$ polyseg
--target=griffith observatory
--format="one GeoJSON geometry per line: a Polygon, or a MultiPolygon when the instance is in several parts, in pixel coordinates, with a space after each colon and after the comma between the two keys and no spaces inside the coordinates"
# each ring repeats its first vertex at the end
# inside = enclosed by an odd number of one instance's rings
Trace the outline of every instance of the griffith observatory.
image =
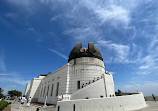
{"type": "Polygon", "coordinates": [[[109,72],[105,70],[105,68],[102,55],[98,48],[91,42],[88,43],[88,48],[82,48],[82,44],[80,43],[76,43],[75,47],[72,49],[69,55],[68,63],[61,67],[55,71],[48,74],[42,74],[37,77],[33,78],[30,83],[27,84],[25,90],[24,94],[27,98],[31,97],[32,98],[32,102],[36,102],[43,103],[46,101],[47,104],[52,104],[56,106],[56,111],[123,111],[136,110],[147,106],[145,101],[142,92],[124,95],[119,96],[115,95],[113,76],[109,72]]]}

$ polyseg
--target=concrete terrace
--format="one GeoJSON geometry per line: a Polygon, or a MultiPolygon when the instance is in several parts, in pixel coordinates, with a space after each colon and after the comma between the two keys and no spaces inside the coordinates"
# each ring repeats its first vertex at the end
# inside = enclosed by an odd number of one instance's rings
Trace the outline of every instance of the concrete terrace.
{"type": "MultiPolygon", "coordinates": [[[[32,104],[31,103],[30,107],[27,107],[26,104],[24,104],[23,109],[19,109],[20,103],[13,103],[15,104],[11,104],[11,111],[36,111],[37,108],[40,107],[39,110],[40,111],[56,111],[56,108],[52,107],[54,106],[49,106],[43,107],[32,104]]],[[[147,105],[148,106],[144,108],[139,110],[134,110],[137,111],[158,111],[158,100],[157,102],[151,101],[146,101],[147,105]]]]}

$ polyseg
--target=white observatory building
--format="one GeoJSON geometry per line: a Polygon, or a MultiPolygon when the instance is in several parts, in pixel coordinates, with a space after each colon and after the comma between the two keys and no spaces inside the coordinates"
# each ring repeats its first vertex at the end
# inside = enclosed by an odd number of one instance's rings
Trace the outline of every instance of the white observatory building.
{"type": "Polygon", "coordinates": [[[89,42],[91,43],[88,43],[88,48],[82,48],[82,47],[81,43],[76,43],[76,45],[71,51],[69,56],[68,63],[51,73],[47,74],[40,75],[36,78],[33,78],[30,83],[27,84],[26,87],[24,94],[25,94],[27,98],[32,97],[32,102],[38,102],[42,103],[46,100],[47,104],[52,104],[56,105],[56,110],[59,111],[115,111],[134,110],[145,107],[146,105],[143,94],[141,93],[136,93],[128,95],[120,96],[116,96],[115,94],[113,78],[112,74],[105,70],[105,68],[102,56],[100,50],[95,47],[93,43],[89,42]]]}

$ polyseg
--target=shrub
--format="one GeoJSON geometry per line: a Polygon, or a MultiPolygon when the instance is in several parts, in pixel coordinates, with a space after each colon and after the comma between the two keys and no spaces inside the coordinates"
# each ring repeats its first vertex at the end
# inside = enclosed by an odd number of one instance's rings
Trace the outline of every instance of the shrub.
{"type": "Polygon", "coordinates": [[[16,98],[12,97],[8,100],[14,100],[16,98]]]}
{"type": "Polygon", "coordinates": [[[0,111],[1,111],[6,107],[7,107],[9,103],[5,101],[0,101],[0,111]]]}

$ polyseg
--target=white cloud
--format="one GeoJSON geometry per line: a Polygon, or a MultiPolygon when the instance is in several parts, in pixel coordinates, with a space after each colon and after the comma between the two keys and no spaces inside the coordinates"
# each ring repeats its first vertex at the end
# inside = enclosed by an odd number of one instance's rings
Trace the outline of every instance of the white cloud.
{"type": "Polygon", "coordinates": [[[129,11],[128,10],[123,8],[124,7],[113,5],[109,8],[108,9],[100,8],[102,9],[98,9],[95,11],[98,17],[101,19],[102,23],[106,22],[110,20],[110,22],[117,21],[119,21],[126,24],[127,26],[130,20],[129,11]]]}
{"type": "Polygon", "coordinates": [[[147,51],[147,55],[143,58],[141,58],[140,63],[139,69],[137,73],[140,74],[149,74],[153,73],[158,72],[158,53],[157,55],[158,49],[158,38],[154,37],[150,42],[149,47],[146,51],[147,51]]]}
{"type": "Polygon", "coordinates": [[[87,0],[77,0],[73,1],[69,0],[68,1],[62,0],[41,0],[37,1],[31,0],[8,0],[12,3],[27,7],[29,11],[30,10],[34,8],[32,7],[37,7],[34,5],[41,4],[48,5],[48,8],[56,7],[56,5],[59,5],[58,8],[62,9],[61,14],[63,16],[57,15],[50,18],[50,21],[54,21],[59,19],[60,17],[66,25],[67,26],[71,25],[76,27],[66,27],[64,32],[63,33],[72,37],[76,40],[87,41],[85,40],[90,39],[94,41],[99,38],[103,38],[105,37],[102,32],[105,29],[101,29],[101,26],[105,24],[110,22],[114,28],[119,28],[121,23],[124,27],[128,27],[131,17],[130,18],[130,13],[133,7],[133,3],[135,5],[139,2],[135,2],[135,0],[129,1],[123,1],[123,2],[107,0],[93,0],[95,1],[87,0]],[[60,4],[62,4],[62,7],[60,7],[60,4]],[[129,3],[124,3],[124,2],[128,2],[129,3]]]}
{"type": "Polygon", "coordinates": [[[4,54],[4,50],[3,48],[0,52],[0,71],[5,72],[6,71],[5,58],[4,54]]]}
{"type": "Polygon", "coordinates": [[[51,16],[50,21],[56,21],[59,17],[60,19],[61,15],[57,15],[52,17],[51,16]]]}
{"type": "Polygon", "coordinates": [[[7,1],[11,4],[17,6],[15,7],[21,8],[21,11],[26,11],[28,16],[34,14],[37,10],[38,12],[39,8],[37,8],[40,2],[39,0],[5,0],[7,1]]]}
{"type": "Polygon", "coordinates": [[[23,85],[24,85],[30,81],[31,80],[26,80],[22,77],[21,76],[21,75],[16,72],[12,72],[8,73],[0,73],[0,77],[1,75],[0,79],[1,77],[0,82],[1,82],[5,83],[3,82],[12,83],[23,85]]]}
{"type": "Polygon", "coordinates": [[[25,85],[29,82],[31,81],[29,80],[25,80],[21,78],[11,77],[1,77],[0,82],[6,82],[7,81],[9,83],[14,83],[18,84],[25,85]]]}
{"type": "Polygon", "coordinates": [[[6,17],[14,19],[17,19],[18,15],[19,14],[15,13],[11,12],[12,13],[6,13],[6,17]]]}
{"type": "Polygon", "coordinates": [[[29,6],[30,5],[32,0],[8,0],[9,2],[15,4],[25,6],[29,6]]]}
{"type": "Polygon", "coordinates": [[[65,32],[63,33],[71,36],[75,39],[80,40],[90,39],[94,39],[98,38],[96,39],[100,38],[100,34],[99,30],[96,29],[92,27],[83,27],[79,28],[75,28],[63,31],[65,32]]]}
{"type": "Polygon", "coordinates": [[[23,94],[25,87],[22,85],[10,84],[11,85],[3,86],[2,87],[3,91],[4,90],[3,94],[6,95],[8,94],[8,91],[13,90],[17,90],[22,92],[23,94]]]}
{"type": "Polygon", "coordinates": [[[103,33],[107,29],[102,28],[102,26],[103,26],[110,22],[111,26],[114,28],[120,28],[120,24],[124,26],[124,27],[128,27],[128,25],[130,21],[130,13],[129,9],[125,7],[118,4],[119,3],[112,2],[109,0],[104,1],[100,0],[90,1],[92,0],[80,0],[78,3],[73,6],[73,10],[65,15],[68,15],[66,16],[69,21],[70,24],[81,23],[78,25],[76,25],[77,27],[70,29],[67,30],[63,33],[73,37],[74,39],[85,41],[88,39],[94,40],[95,41],[99,39],[99,38],[103,38],[102,39],[106,37],[103,33]],[[87,14],[83,13],[82,14],[83,8],[85,12],[89,12],[87,14]]]}
{"type": "Polygon", "coordinates": [[[8,91],[16,89],[19,90],[18,88],[19,88],[17,85],[13,84],[12,85],[8,85],[4,87],[1,88],[4,90],[3,94],[6,95],[8,94],[8,91]]]}
{"type": "MultiPolygon", "coordinates": [[[[132,3],[128,4],[125,4],[123,6],[123,2],[117,2],[109,0],[104,1],[100,0],[90,1],[92,0],[82,0],[79,5],[83,5],[88,9],[95,13],[97,18],[98,18],[98,23],[102,23],[99,25],[101,25],[106,22],[110,22],[109,21],[115,25],[120,22],[126,25],[127,26],[130,21],[130,10],[132,10],[133,6],[130,7],[131,4],[132,6],[132,3]],[[127,7],[126,5],[127,5],[129,6],[127,7]]],[[[136,6],[136,3],[135,4],[136,6]]]]}
{"type": "Polygon", "coordinates": [[[23,92],[26,85],[26,84],[30,82],[30,80],[27,80],[22,77],[24,76],[22,76],[16,72],[12,72],[8,73],[0,73],[0,80],[1,86],[4,90],[4,94],[7,94],[7,91],[16,89],[19,90],[23,92]]]}
{"type": "Polygon", "coordinates": [[[29,31],[35,32],[35,29],[32,27],[28,28],[29,31]]]}
{"type": "Polygon", "coordinates": [[[4,57],[2,56],[0,56],[0,71],[5,72],[6,70],[6,66],[4,61],[4,57]]]}
{"type": "Polygon", "coordinates": [[[122,87],[122,90],[125,92],[138,92],[136,91],[140,92],[144,92],[142,93],[146,96],[151,96],[151,94],[155,94],[158,95],[158,87],[157,89],[158,85],[158,81],[145,81],[141,83],[139,83],[127,84],[122,87]]]}
{"type": "Polygon", "coordinates": [[[4,73],[0,73],[0,76],[7,76],[12,74],[4,73]]]}
{"type": "Polygon", "coordinates": [[[31,32],[33,32],[31,33],[35,35],[32,37],[34,37],[36,42],[39,43],[40,43],[44,40],[43,39],[42,37],[36,29],[32,27],[29,27],[27,30],[31,32]]]}
{"type": "Polygon", "coordinates": [[[108,48],[108,50],[112,51],[113,53],[117,53],[116,54],[113,59],[115,63],[116,62],[120,62],[124,63],[129,62],[128,56],[129,58],[129,53],[130,47],[126,45],[118,44],[111,41],[100,40],[98,41],[97,42],[97,46],[101,47],[108,48]]]}
{"type": "Polygon", "coordinates": [[[55,53],[61,57],[67,60],[68,60],[68,57],[61,53],[53,49],[49,49],[50,51],[55,53]]]}
{"type": "Polygon", "coordinates": [[[125,26],[124,29],[126,29],[125,32],[126,30],[129,31],[129,29],[132,33],[132,35],[131,39],[135,39],[136,35],[137,35],[137,31],[135,27],[136,26],[125,26]]]}
{"type": "Polygon", "coordinates": [[[141,74],[149,74],[154,73],[158,71],[158,61],[157,57],[151,56],[153,55],[149,55],[144,58],[142,58],[141,65],[139,67],[139,71],[136,73],[141,74]]]}
{"type": "Polygon", "coordinates": [[[23,85],[29,82],[27,81],[29,80],[24,80],[23,75],[22,77],[20,73],[19,75],[19,73],[15,71],[15,72],[4,73],[0,73],[1,78],[0,81],[6,82],[10,82],[17,83],[23,85]]]}

